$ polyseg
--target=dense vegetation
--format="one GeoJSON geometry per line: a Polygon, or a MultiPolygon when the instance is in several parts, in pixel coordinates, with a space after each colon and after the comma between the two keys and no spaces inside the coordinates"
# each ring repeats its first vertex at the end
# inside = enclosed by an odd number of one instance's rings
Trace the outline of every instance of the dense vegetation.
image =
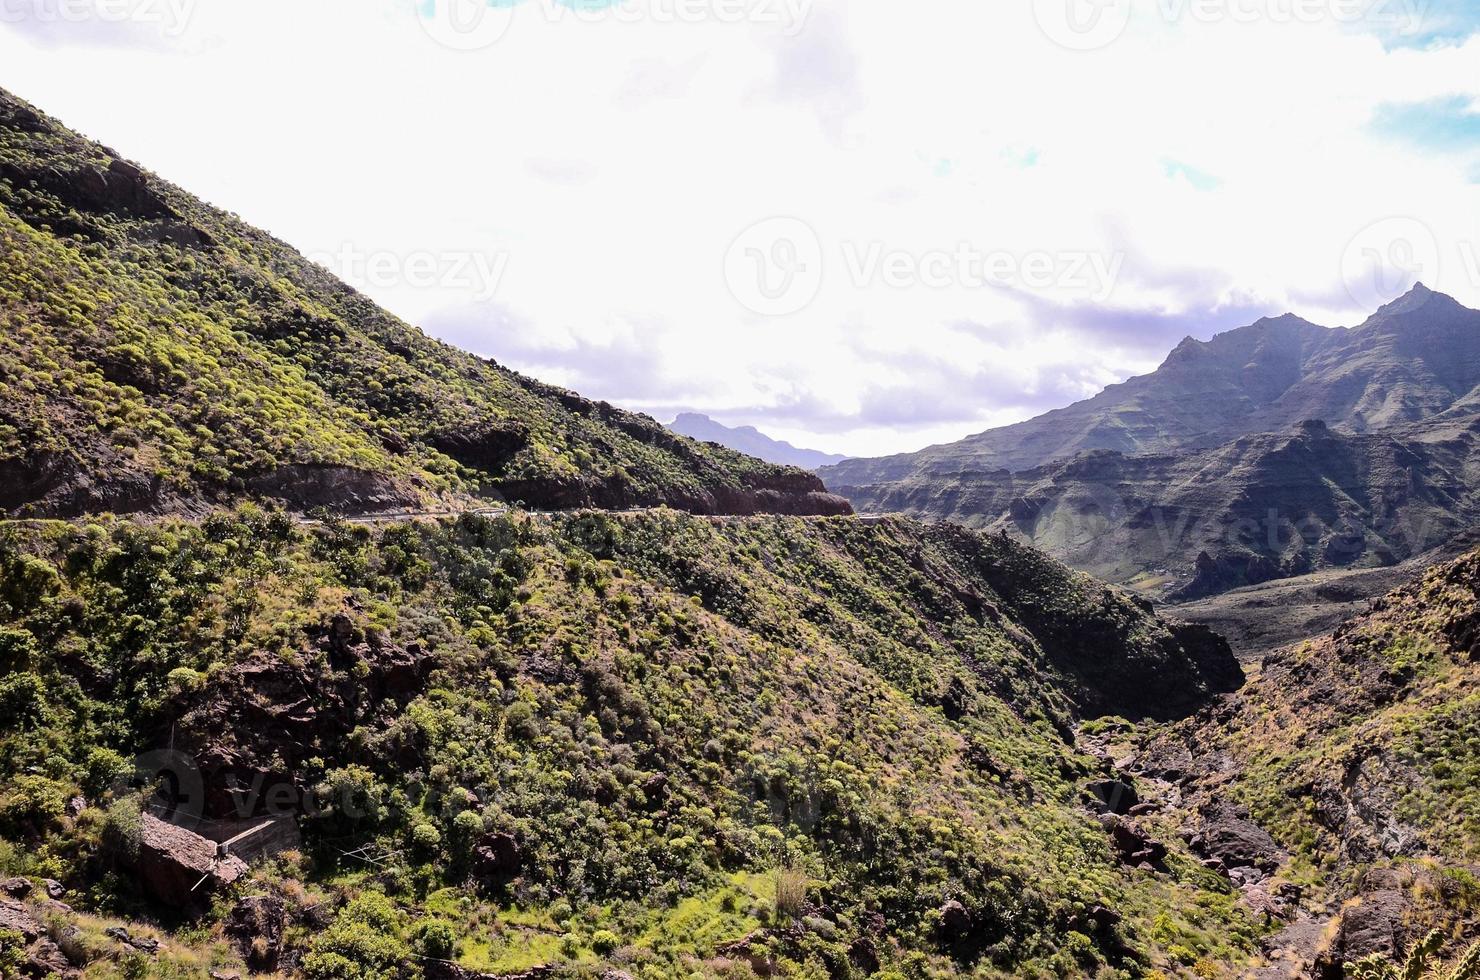
{"type": "Polygon", "coordinates": [[[54,515],[179,507],[203,496],[270,495],[300,506],[320,504],[363,510],[418,506],[474,494],[556,508],[664,503],[702,512],[843,512],[847,504],[824,496],[815,477],[673,435],[650,419],[540,384],[431,339],[386,313],[279,241],[201,203],[0,91],[0,383],[0,508],[54,515]]]}
{"type": "Polygon", "coordinates": [[[372,528],[332,523],[305,531],[277,513],[242,509],[197,522],[151,525],[111,519],[7,529],[0,552],[3,738],[0,742],[0,871],[61,879],[93,914],[145,916],[154,908],[132,883],[117,841],[127,841],[141,805],[124,777],[133,754],[171,744],[194,754],[214,788],[230,773],[288,785],[304,813],[304,852],[281,856],[175,939],[178,965],[239,962],[218,925],[236,897],[266,891],[291,908],[285,948],[309,977],[410,977],[427,954],[491,973],[553,963],[577,972],[615,963],[635,976],[751,975],[753,962],[791,975],[1138,974],[1179,959],[1233,962],[1247,955],[1257,930],[1219,880],[1175,856],[1167,875],[1121,868],[1080,793],[1100,764],[1074,750],[1070,726],[1088,705],[1104,711],[1125,691],[1097,688],[1089,648],[1149,690],[1227,684],[1227,666],[1119,595],[1010,542],[905,523],[783,518],[707,519],[675,514],[474,517],[372,528]],[[515,855],[491,873],[477,846],[493,840],[515,855]]]}

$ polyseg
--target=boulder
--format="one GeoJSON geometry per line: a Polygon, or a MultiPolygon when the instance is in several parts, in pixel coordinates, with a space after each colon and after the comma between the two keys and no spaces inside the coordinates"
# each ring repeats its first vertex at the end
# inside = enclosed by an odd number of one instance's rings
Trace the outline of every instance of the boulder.
{"type": "Polygon", "coordinates": [[[1085,788],[1092,806],[1101,812],[1106,812],[1121,815],[1127,814],[1140,803],[1138,795],[1133,787],[1127,782],[1117,779],[1103,779],[1089,783],[1085,788]]]}
{"type": "Polygon", "coordinates": [[[141,816],[140,846],[137,861],[138,878],[148,894],[161,903],[180,909],[203,906],[205,894],[214,888],[228,886],[248,874],[248,866],[237,857],[218,854],[218,845],[189,830],[166,822],[146,810],[141,816]]]}
{"type": "Polygon", "coordinates": [[[75,978],[81,976],[80,971],[72,965],[60,947],[52,939],[40,938],[27,949],[24,971],[35,977],[54,978],[75,978]]]}
{"type": "Polygon", "coordinates": [[[22,877],[13,877],[0,882],[0,891],[13,898],[24,898],[32,892],[33,884],[29,879],[22,877]]]}
{"type": "Polygon", "coordinates": [[[1273,872],[1279,865],[1281,858],[1279,847],[1272,837],[1245,816],[1225,807],[1204,813],[1197,830],[1188,836],[1188,843],[1192,850],[1203,858],[1220,860],[1223,866],[1230,870],[1237,868],[1254,868],[1266,873],[1273,872]]]}
{"type": "Polygon", "coordinates": [[[1164,861],[1167,854],[1166,845],[1152,837],[1148,831],[1134,820],[1106,813],[1101,818],[1101,823],[1110,835],[1112,847],[1123,864],[1135,867],[1145,867],[1157,871],[1165,870],[1164,861]]]}
{"type": "Polygon", "coordinates": [[[967,937],[972,930],[973,920],[969,911],[958,900],[949,900],[938,909],[940,939],[948,943],[955,943],[967,937]]]}
{"type": "Polygon", "coordinates": [[[517,874],[522,866],[522,851],[516,839],[511,835],[504,833],[486,834],[474,847],[474,876],[485,881],[495,881],[509,878],[517,874]]]}

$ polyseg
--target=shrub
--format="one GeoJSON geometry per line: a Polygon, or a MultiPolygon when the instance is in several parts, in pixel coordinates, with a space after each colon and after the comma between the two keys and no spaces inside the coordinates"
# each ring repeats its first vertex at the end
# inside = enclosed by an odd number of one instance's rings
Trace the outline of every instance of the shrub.
{"type": "Polygon", "coordinates": [[[809,879],[804,871],[791,867],[777,869],[774,875],[775,894],[774,905],[774,912],[778,922],[799,918],[805,905],[809,879]]]}
{"type": "Polygon", "coordinates": [[[405,917],[386,896],[377,892],[366,892],[357,897],[343,910],[330,928],[314,940],[311,951],[304,959],[302,969],[309,980],[419,980],[422,971],[415,964],[412,950],[401,935],[405,917]]]}
{"type": "Polygon", "coordinates": [[[414,826],[412,830],[412,841],[414,846],[423,853],[433,853],[441,846],[441,832],[433,825],[429,823],[421,823],[414,826]]]}
{"type": "Polygon", "coordinates": [[[83,788],[90,798],[96,799],[112,788],[119,785],[132,774],[134,768],[131,762],[114,750],[104,747],[94,747],[89,751],[84,767],[85,772],[83,788]]]}
{"type": "Polygon", "coordinates": [[[46,689],[41,679],[30,673],[18,673],[0,680],[0,728],[25,730],[37,726],[43,721],[46,701],[46,689]]]}
{"type": "Polygon", "coordinates": [[[413,935],[413,947],[422,955],[433,959],[448,960],[455,959],[457,952],[457,935],[452,924],[444,920],[432,919],[418,923],[413,935]]]}
{"type": "Polygon", "coordinates": [[[66,802],[70,794],[70,788],[63,784],[41,776],[27,774],[15,777],[9,789],[0,796],[0,826],[24,836],[43,834],[61,819],[65,811],[66,802]]]}

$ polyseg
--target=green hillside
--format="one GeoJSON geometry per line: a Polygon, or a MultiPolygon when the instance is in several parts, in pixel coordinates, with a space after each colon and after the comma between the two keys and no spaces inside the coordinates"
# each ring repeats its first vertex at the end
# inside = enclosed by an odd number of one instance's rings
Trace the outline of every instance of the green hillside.
{"type": "Polygon", "coordinates": [[[285,900],[277,959],[298,951],[308,977],[414,977],[426,929],[447,927],[462,966],[494,974],[540,963],[573,975],[617,966],[635,976],[752,976],[737,960],[759,956],[789,975],[863,976],[888,967],[911,975],[1139,974],[1188,950],[1224,962],[1248,956],[1257,929],[1218,882],[1175,856],[1166,875],[1123,868],[1081,792],[1100,766],[1073,748],[1071,725],[1087,711],[1143,712],[1189,706],[1240,679],[1225,647],[1200,633],[1171,630],[1128,600],[1022,547],[962,531],[900,522],[584,514],[300,529],[281,516],[252,510],[148,527],[113,519],[7,531],[1,551],[4,733],[0,743],[0,873],[57,878],[93,913],[147,917],[160,909],[128,870],[140,803],[121,777],[135,753],[175,746],[203,768],[207,818],[230,816],[228,785],[278,787],[304,813],[302,852],[279,857],[169,940],[183,976],[192,957],[241,964],[229,931],[234,900],[261,893],[285,900]],[[513,855],[493,874],[477,850],[493,841],[513,855]],[[386,935],[372,943],[355,922],[383,915],[386,935]]]}
{"type": "Polygon", "coordinates": [[[845,513],[847,504],[824,494],[815,477],[673,435],[653,420],[549,387],[433,340],[388,314],[282,243],[202,203],[0,91],[0,433],[0,509],[45,515],[175,509],[245,495],[277,498],[295,506],[364,511],[421,507],[475,496],[548,508],[666,504],[703,513],[845,513]]]}

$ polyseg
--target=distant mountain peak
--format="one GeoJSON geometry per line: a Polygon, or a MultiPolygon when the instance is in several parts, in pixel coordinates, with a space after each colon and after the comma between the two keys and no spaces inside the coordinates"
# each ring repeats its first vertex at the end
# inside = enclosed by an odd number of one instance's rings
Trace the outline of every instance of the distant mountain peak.
{"type": "Polygon", "coordinates": [[[1452,297],[1432,290],[1421,282],[1416,282],[1412,288],[1400,297],[1381,307],[1368,319],[1368,323],[1392,317],[1415,312],[1425,307],[1434,301],[1442,301],[1455,305],[1460,305],[1452,297]]]}

